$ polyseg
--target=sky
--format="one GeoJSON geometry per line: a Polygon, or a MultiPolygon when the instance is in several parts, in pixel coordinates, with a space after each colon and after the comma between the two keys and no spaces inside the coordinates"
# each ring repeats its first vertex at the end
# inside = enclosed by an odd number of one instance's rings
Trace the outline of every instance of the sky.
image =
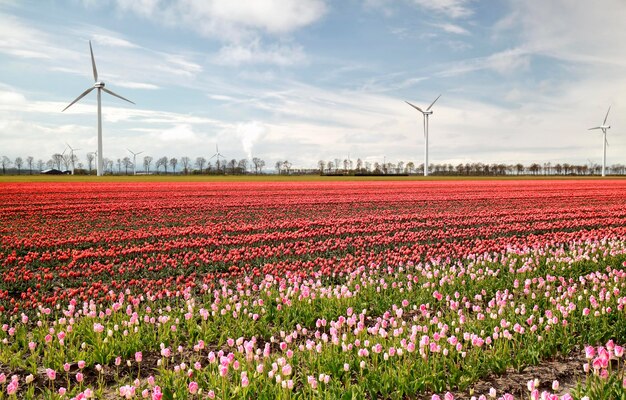
{"type": "Polygon", "coordinates": [[[373,162],[423,162],[424,144],[422,116],[403,101],[426,107],[441,93],[430,118],[429,157],[431,163],[485,162],[490,163],[602,163],[602,133],[586,129],[601,124],[610,105],[607,164],[626,163],[626,8],[625,0],[259,0],[0,0],[0,156],[47,159],[71,145],[85,164],[85,154],[98,148],[95,91],[64,112],[60,112],[93,83],[89,47],[91,41],[100,78],[110,90],[133,101],[136,106],[103,93],[103,156],[114,160],[129,156],[128,149],[155,157],[211,157],[218,150],[229,159],[260,157],[270,170],[277,160],[289,160],[295,168],[314,168],[319,160],[349,159],[373,162]]]}

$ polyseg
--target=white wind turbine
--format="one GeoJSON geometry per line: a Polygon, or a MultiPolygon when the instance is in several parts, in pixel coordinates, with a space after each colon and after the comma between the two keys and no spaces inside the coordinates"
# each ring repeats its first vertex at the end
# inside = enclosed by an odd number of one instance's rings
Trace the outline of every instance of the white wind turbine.
{"type": "Polygon", "coordinates": [[[424,176],[428,176],[428,143],[429,121],[429,116],[433,114],[433,111],[430,110],[435,103],[441,96],[441,93],[429,106],[425,111],[407,101],[405,102],[423,114],[424,118],[424,133],[425,143],[424,164],[424,176]]]}
{"type": "Polygon", "coordinates": [[[225,162],[226,160],[226,159],[219,151],[218,145],[216,143],[216,153],[212,156],[209,159],[209,161],[214,158],[216,158],[218,174],[219,173],[220,161],[219,163],[220,157],[224,159],[225,162]]]}
{"type": "Polygon", "coordinates": [[[136,156],[143,153],[143,151],[138,152],[136,153],[129,149],[127,149],[133,156],[133,175],[136,175],[136,156]]]}
{"type": "Polygon", "coordinates": [[[86,90],[64,109],[61,111],[63,112],[95,89],[97,89],[97,101],[98,123],[98,140],[97,163],[97,175],[102,176],[104,172],[103,163],[102,138],[102,129],[101,106],[101,92],[103,91],[111,95],[119,98],[135,105],[135,103],[105,88],[105,83],[98,80],[98,75],[92,48],[90,40],[89,42],[90,50],[94,81],[94,86],[86,90]]]}
{"type": "Polygon", "coordinates": [[[66,145],[70,150],[70,159],[72,167],[72,175],[74,175],[75,166],[74,165],[75,161],[75,157],[74,152],[82,149],[76,149],[72,148],[66,141],[66,145]]]}
{"type": "Polygon", "coordinates": [[[603,178],[605,176],[606,164],[606,146],[608,145],[607,136],[607,130],[611,128],[611,126],[606,124],[611,107],[609,107],[602,125],[596,127],[590,128],[588,129],[591,130],[595,130],[600,129],[603,133],[603,147],[602,170],[602,174],[603,178]]]}

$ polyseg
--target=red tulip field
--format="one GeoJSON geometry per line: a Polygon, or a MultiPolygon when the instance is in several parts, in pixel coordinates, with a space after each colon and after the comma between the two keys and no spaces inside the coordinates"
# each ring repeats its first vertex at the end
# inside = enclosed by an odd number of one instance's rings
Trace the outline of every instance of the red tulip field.
{"type": "Polygon", "coordinates": [[[74,182],[0,183],[0,399],[34,398],[263,399],[625,399],[626,291],[626,180],[592,180],[224,182],[74,182]],[[545,364],[576,360],[575,379],[566,382],[531,372],[545,364]],[[518,385],[497,386],[497,377],[517,376],[518,385]]]}

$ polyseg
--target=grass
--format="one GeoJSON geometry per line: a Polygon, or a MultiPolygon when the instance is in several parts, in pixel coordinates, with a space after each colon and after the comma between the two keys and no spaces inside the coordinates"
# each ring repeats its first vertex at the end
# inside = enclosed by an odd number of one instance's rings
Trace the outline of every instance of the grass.
{"type": "Polygon", "coordinates": [[[604,178],[597,176],[532,176],[528,175],[516,176],[430,176],[426,177],[417,175],[411,176],[366,176],[362,177],[352,176],[286,175],[164,175],[119,176],[115,175],[108,175],[103,177],[91,176],[47,175],[2,175],[0,179],[0,183],[56,182],[189,182],[315,182],[338,181],[447,181],[502,180],[585,180],[608,179],[626,179],[626,176],[611,176],[604,178]]]}

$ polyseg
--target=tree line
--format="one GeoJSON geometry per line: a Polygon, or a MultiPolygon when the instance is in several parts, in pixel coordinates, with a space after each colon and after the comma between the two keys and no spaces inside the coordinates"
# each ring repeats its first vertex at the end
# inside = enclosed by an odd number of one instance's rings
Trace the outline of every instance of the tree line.
{"type": "MultiPolygon", "coordinates": [[[[252,160],[244,159],[215,159],[200,157],[193,159],[184,155],[180,158],[163,156],[158,159],[148,155],[138,160],[136,166],[130,157],[112,159],[104,158],[104,169],[106,174],[132,174],[136,171],[142,174],[266,174],[266,161],[254,156],[252,160]]],[[[601,165],[591,162],[587,164],[553,163],[534,163],[527,165],[520,163],[513,164],[472,162],[455,164],[429,164],[429,174],[442,176],[449,175],[463,176],[550,175],[600,175],[601,165]]],[[[335,158],[331,160],[318,160],[317,168],[301,169],[294,169],[292,163],[287,160],[276,161],[274,165],[275,174],[361,175],[424,174],[424,164],[417,164],[411,161],[379,162],[335,158]]],[[[96,153],[86,153],[85,164],[73,152],[69,154],[54,153],[45,163],[42,159],[35,160],[33,156],[11,158],[4,156],[0,157],[0,165],[3,174],[38,173],[47,169],[54,169],[62,171],[72,171],[76,174],[95,174],[96,166],[96,153]]],[[[607,173],[614,175],[626,175],[626,165],[622,164],[607,165],[607,173]]]]}

